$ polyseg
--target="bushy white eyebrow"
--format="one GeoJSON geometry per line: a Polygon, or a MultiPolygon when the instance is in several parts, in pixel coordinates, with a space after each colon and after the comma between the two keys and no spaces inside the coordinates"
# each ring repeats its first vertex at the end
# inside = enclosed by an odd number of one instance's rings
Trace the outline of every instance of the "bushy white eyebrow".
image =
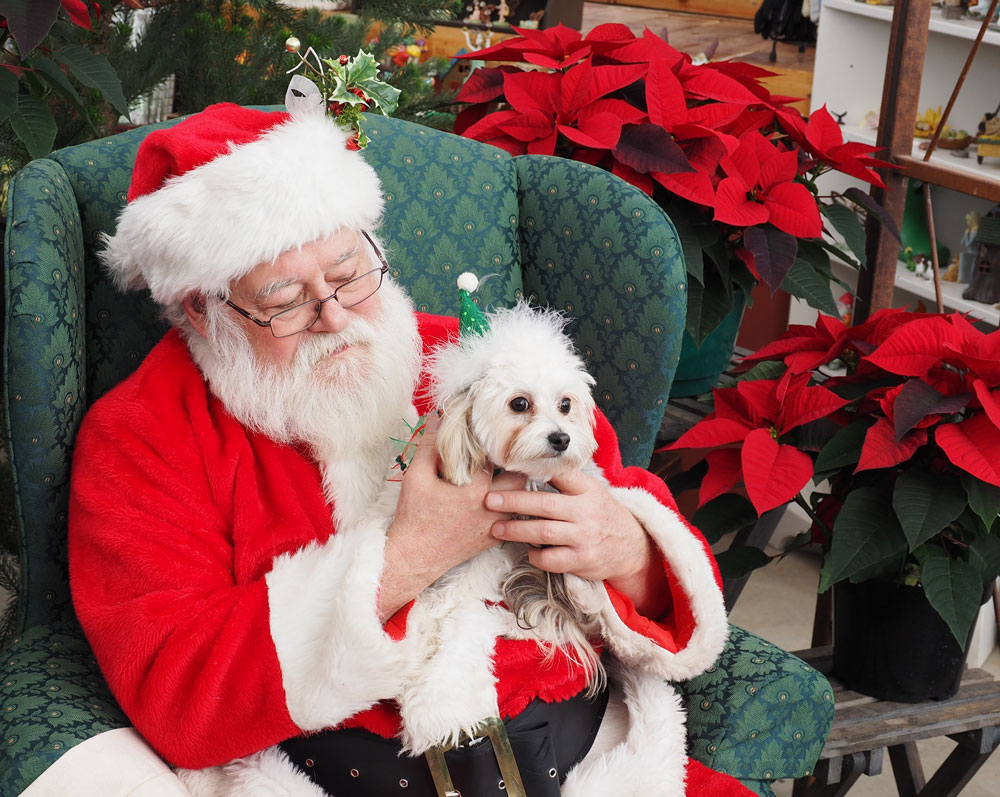
{"type": "MultiPolygon", "coordinates": [[[[297,283],[298,279],[288,279],[267,284],[257,291],[252,300],[255,304],[259,304],[281,290],[297,283]]],[[[326,271],[330,271],[348,261],[357,255],[360,249],[360,243],[358,240],[353,247],[345,251],[329,262],[326,271]]]]}

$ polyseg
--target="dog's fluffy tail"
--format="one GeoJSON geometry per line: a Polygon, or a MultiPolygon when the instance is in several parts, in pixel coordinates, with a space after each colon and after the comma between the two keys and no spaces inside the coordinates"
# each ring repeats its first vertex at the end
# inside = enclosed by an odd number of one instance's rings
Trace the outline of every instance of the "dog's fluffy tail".
{"type": "Polygon", "coordinates": [[[518,558],[503,585],[504,600],[522,628],[534,631],[540,640],[548,646],[548,657],[554,656],[557,647],[567,648],[573,659],[583,666],[588,676],[588,697],[601,692],[607,683],[605,669],[589,638],[591,634],[600,631],[595,617],[584,612],[572,599],[567,589],[564,576],[543,571],[531,564],[528,558],[530,548],[526,548],[518,558]]]}

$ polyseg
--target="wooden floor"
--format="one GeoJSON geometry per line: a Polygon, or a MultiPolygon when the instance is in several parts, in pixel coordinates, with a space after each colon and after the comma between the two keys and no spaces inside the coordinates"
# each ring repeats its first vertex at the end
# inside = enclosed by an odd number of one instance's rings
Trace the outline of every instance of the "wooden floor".
{"type": "Polygon", "coordinates": [[[647,27],[667,40],[675,48],[691,54],[706,53],[713,47],[712,60],[735,59],[750,62],[779,73],[779,77],[766,81],[771,92],[804,98],[796,106],[804,112],[808,112],[808,99],[811,93],[812,75],[815,51],[814,47],[808,47],[801,54],[795,44],[778,43],[776,62],[770,63],[771,42],[754,32],[752,20],[746,20],[595,2],[584,2],[581,29],[584,34],[600,24],[614,22],[624,24],[638,34],[647,27]]]}

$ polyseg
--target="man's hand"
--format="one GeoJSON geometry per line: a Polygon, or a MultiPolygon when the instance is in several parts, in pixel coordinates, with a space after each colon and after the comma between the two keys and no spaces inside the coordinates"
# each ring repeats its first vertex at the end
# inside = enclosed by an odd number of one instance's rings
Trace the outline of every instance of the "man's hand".
{"type": "Polygon", "coordinates": [[[486,498],[486,506],[498,512],[529,516],[531,519],[501,519],[494,524],[492,533],[497,539],[522,542],[541,547],[530,553],[530,561],[538,568],[555,573],[572,573],[582,578],[595,581],[603,580],[630,598],[641,613],[655,620],[668,606],[668,590],[662,561],[649,536],[629,511],[616,501],[602,481],[577,471],[551,480],[560,493],[493,490],[486,498]]]}
{"type": "Polygon", "coordinates": [[[458,487],[440,478],[437,468],[436,438],[438,419],[432,415],[419,442],[417,452],[405,473],[394,520],[388,532],[379,600],[379,611],[383,622],[451,568],[501,543],[490,534],[493,524],[510,515],[485,508],[484,499],[489,489],[512,490],[523,489],[524,478],[502,473],[494,482],[489,471],[475,473],[470,484],[458,487]]]}

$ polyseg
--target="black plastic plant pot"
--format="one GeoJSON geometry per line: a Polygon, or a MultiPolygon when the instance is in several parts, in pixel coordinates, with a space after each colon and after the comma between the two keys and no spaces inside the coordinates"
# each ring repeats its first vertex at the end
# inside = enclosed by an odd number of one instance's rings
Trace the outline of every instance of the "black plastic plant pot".
{"type": "Polygon", "coordinates": [[[877,581],[859,583],[839,582],[834,587],[834,628],[833,673],[849,689],[884,700],[899,702],[917,702],[950,698],[957,692],[964,671],[968,648],[963,653],[946,624],[929,604],[922,588],[877,581]]]}

